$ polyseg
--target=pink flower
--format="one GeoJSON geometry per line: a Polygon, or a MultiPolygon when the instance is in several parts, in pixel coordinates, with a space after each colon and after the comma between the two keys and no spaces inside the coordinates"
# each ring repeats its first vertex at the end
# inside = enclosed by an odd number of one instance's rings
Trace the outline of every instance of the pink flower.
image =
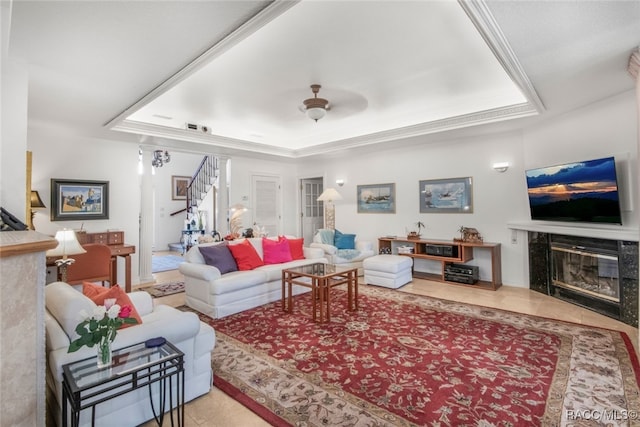
{"type": "Polygon", "coordinates": [[[132,309],[130,306],[126,305],[124,306],[122,306],[120,311],[119,316],[121,318],[125,318],[129,317],[130,313],[131,313],[132,309]]]}
{"type": "Polygon", "coordinates": [[[116,300],[116,298],[109,298],[104,300],[104,305],[106,310],[108,310],[115,304],[116,300]]]}

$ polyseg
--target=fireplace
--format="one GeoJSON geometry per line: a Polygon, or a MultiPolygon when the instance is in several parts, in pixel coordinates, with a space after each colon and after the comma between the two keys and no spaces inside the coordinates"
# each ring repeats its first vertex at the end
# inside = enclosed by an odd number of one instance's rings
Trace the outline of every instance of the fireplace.
{"type": "Polygon", "coordinates": [[[637,327],[638,321],[638,242],[631,242],[530,232],[529,239],[530,285],[532,289],[589,309],[637,327]]]}

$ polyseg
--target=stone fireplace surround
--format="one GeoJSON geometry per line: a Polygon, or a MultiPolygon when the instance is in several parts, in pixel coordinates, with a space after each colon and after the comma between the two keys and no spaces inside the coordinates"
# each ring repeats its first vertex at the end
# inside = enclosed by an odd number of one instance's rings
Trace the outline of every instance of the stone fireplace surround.
{"type": "Polygon", "coordinates": [[[638,293],[639,289],[638,278],[639,264],[638,241],[604,239],[591,237],[573,236],[536,231],[528,231],[529,276],[530,289],[573,303],[616,319],[634,327],[638,327],[638,293]],[[559,243],[585,248],[594,253],[600,252],[617,254],[618,266],[619,303],[608,301],[583,293],[570,290],[554,285],[552,278],[552,246],[559,243]]]}

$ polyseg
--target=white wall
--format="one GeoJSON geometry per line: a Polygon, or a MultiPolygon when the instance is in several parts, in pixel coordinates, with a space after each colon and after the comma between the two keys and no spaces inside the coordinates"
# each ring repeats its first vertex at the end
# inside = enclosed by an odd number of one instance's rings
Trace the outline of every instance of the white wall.
{"type": "MultiPolygon", "coordinates": [[[[368,154],[337,156],[331,159],[271,160],[233,157],[230,163],[230,204],[242,201],[243,197],[251,197],[251,175],[278,175],[282,181],[282,234],[299,234],[299,179],[305,177],[325,177],[325,186],[333,186],[337,178],[345,179],[345,185],[337,188],[345,199],[336,203],[336,227],[342,231],[357,233],[359,239],[376,241],[379,236],[390,234],[403,235],[417,220],[426,223],[423,237],[446,240],[457,237],[459,226],[476,227],[487,242],[501,242],[503,283],[528,288],[526,234],[509,230],[507,223],[529,220],[524,172],[527,168],[612,155],[622,159],[621,185],[630,196],[625,205],[630,210],[624,214],[625,227],[638,228],[638,201],[632,200],[637,191],[637,123],[634,96],[631,91],[521,131],[464,138],[377,150],[368,154]],[[418,184],[420,180],[468,176],[473,178],[474,211],[469,214],[420,214],[418,184]],[[356,207],[356,185],[396,182],[396,214],[358,214],[356,207]],[[511,165],[507,173],[497,173],[490,166],[497,161],[508,161],[511,165]]],[[[110,219],[105,221],[86,221],[83,227],[89,231],[99,231],[109,228],[124,229],[127,243],[138,244],[139,188],[137,170],[138,148],[136,144],[93,139],[49,129],[29,129],[28,147],[34,154],[33,189],[38,190],[49,207],[50,178],[110,180],[111,197],[110,219]]],[[[169,217],[170,213],[181,208],[184,202],[171,200],[171,175],[191,175],[203,156],[172,152],[172,162],[157,171],[153,179],[156,196],[156,249],[162,249],[180,238],[183,216],[169,217]]],[[[63,227],[80,228],[81,222],[49,222],[47,213],[36,213],[35,224],[39,231],[50,234],[63,227]]],[[[489,261],[481,256],[474,261],[480,265],[485,278],[488,271],[483,266],[489,261]]],[[[254,222],[251,209],[242,222],[248,227],[254,222]]],[[[137,283],[137,257],[134,256],[134,283],[137,283]]],[[[225,223],[219,229],[223,235],[229,231],[225,223]]]]}
{"type": "MultiPolygon", "coordinates": [[[[140,188],[137,170],[138,156],[138,146],[132,143],[90,138],[79,134],[56,128],[30,128],[28,134],[28,149],[33,152],[32,188],[38,191],[47,209],[38,210],[34,218],[34,224],[37,231],[50,235],[61,229],[66,228],[78,230],[82,228],[88,232],[98,232],[110,229],[124,231],[126,243],[135,245],[138,249],[139,236],[140,188]],[[50,193],[51,189],[50,182],[51,178],[109,181],[109,219],[82,221],[50,221],[50,210],[51,206],[50,193]]],[[[132,284],[138,284],[138,257],[135,253],[132,257],[132,284]]],[[[119,258],[118,283],[124,283],[124,262],[119,258]]]]}
{"type": "Polygon", "coordinates": [[[26,162],[27,140],[27,109],[28,77],[25,64],[18,61],[4,57],[4,50],[2,57],[0,95],[1,109],[0,124],[1,132],[0,157],[0,205],[26,224],[28,224],[26,216],[26,162]]]}
{"type": "MultiPolygon", "coordinates": [[[[637,177],[636,119],[633,92],[628,92],[521,131],[376,151],[372,153],[329,160],[319,167],[317,160],[301,161],[298,166],[299,176],[309,176],[310,170],[325,178],[325,186],[334,186],[337,178],[345,179],[346,183],[338,189],[344,199],[336,203],[336,227],[344,232],[356,233],[359,239],[377,242],[377,238],[384,235],[402,235],[418,220],[427,225],[422,237],[434,239],[451,239],[458,236],[457,231],[460,226],[475,227],[480,231],[486,241],[502,243],[502,275],[504,284],[521,287],[528,287],[526,232],[514,232],[506,227],[508,222],[530,221],[524,170],[534,166],[551,165],[570,160],[576,161],[612,155],[623,156],[621,184],[631,196],[636,193],[637,177]],[[473,177],[474,211],[470,214],[420,214],[419,209],[418,185],[420,180],[461,177],[473,177]],[[395,214],[358,214],[356,206],[356,185],[395,182],[397,206],[395,214]],[[508,161],[511,165],[506,173],[497,173],[490,166],[497,161],[508,161]]],[[[627,211],[624,215],[625,227],[638,229],[637,213],[627,211]]],[[[488,271],[488,259],[475,259],[475,263],[481,266],[481,278],[486,278],[488,271]]],[[[419,265],[418,269],[430,270],[433,265],[419,265]]],[[[637,201],[632,207],[637,211],[637,201]]]]}
{"type": "MultiPolygon", "coordinates": [[[[415,228],[414,224],[419,220],[426,225],[426,230],[422,230],[422,238],[449,240],[459,236],[458,230],[460,226],[475,227],[482,233],[485,241],[502,243],[503,282],[511,284],[523,282],[521,267],[522,245],[510,245],[510,232],[505,225],[509,221],[527,214],[526,205],[510,203],[515,199],[521,198],[522,150],[522,138],[519,132],[505,134],[419,145],[391,150],[379,150],[373,153],[331,160],[319,176],[325,176],[325,187],[333,186],[337,177],[345,180],[344,187],[336,187],[344,199],[336,203],[336,228],[344,232],[357,234],[359,240],[368,240],[377,244],[377,238],[386,235],[406,236],[407,231],[415,228]],[[460,177],[473,177],[473,213],[455,214],[420,213],[419,202],[419,181],[423,180],[460,177]],[[358,214],[356,202],[357,185],[396,183],[396,214],[358,214]],[[496,173],[490,166],[497,161],[508,161],[513,165],[505,174],[496,173]]],[[[417,269],[427,271],[441,267],[433,263],[418,261],[417,269]]],[[[489,279],[489,267],[481,268],[481,279],[489,279]]],[[[312,167],[313,161],[299,166],[300,172],[312,167]]],[[[488,259],[478,263],[489,263],[488,259]]]]}
{"type": "Polygon", "coordinates": [[[615,155],[624,227],[638,228],[638,215],[632,212],[637,212],[638,204],[636,199],[638,181],[637,146],[636,142],[638,125],[636,114],[637,108],[632,90],[618,96],[607,99],[577,111],[562,116],[550,121],[543,126],[528,130],[524,135],[524,156],[526,169],[574,161],[586,160],[615,155]]]}

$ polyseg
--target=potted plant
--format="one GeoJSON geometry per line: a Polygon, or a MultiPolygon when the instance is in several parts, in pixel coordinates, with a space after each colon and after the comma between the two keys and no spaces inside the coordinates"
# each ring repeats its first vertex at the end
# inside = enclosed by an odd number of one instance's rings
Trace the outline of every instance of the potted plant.
{"type": "Polygon", "coordinates": [[[417,231],[412,231],[408,232],[407,238],[410,239],[419,239],[421,235],[421,229],[426,227],[423,222],[419,221],[415,223],[416,228],[417,226],[417,231]]]}

